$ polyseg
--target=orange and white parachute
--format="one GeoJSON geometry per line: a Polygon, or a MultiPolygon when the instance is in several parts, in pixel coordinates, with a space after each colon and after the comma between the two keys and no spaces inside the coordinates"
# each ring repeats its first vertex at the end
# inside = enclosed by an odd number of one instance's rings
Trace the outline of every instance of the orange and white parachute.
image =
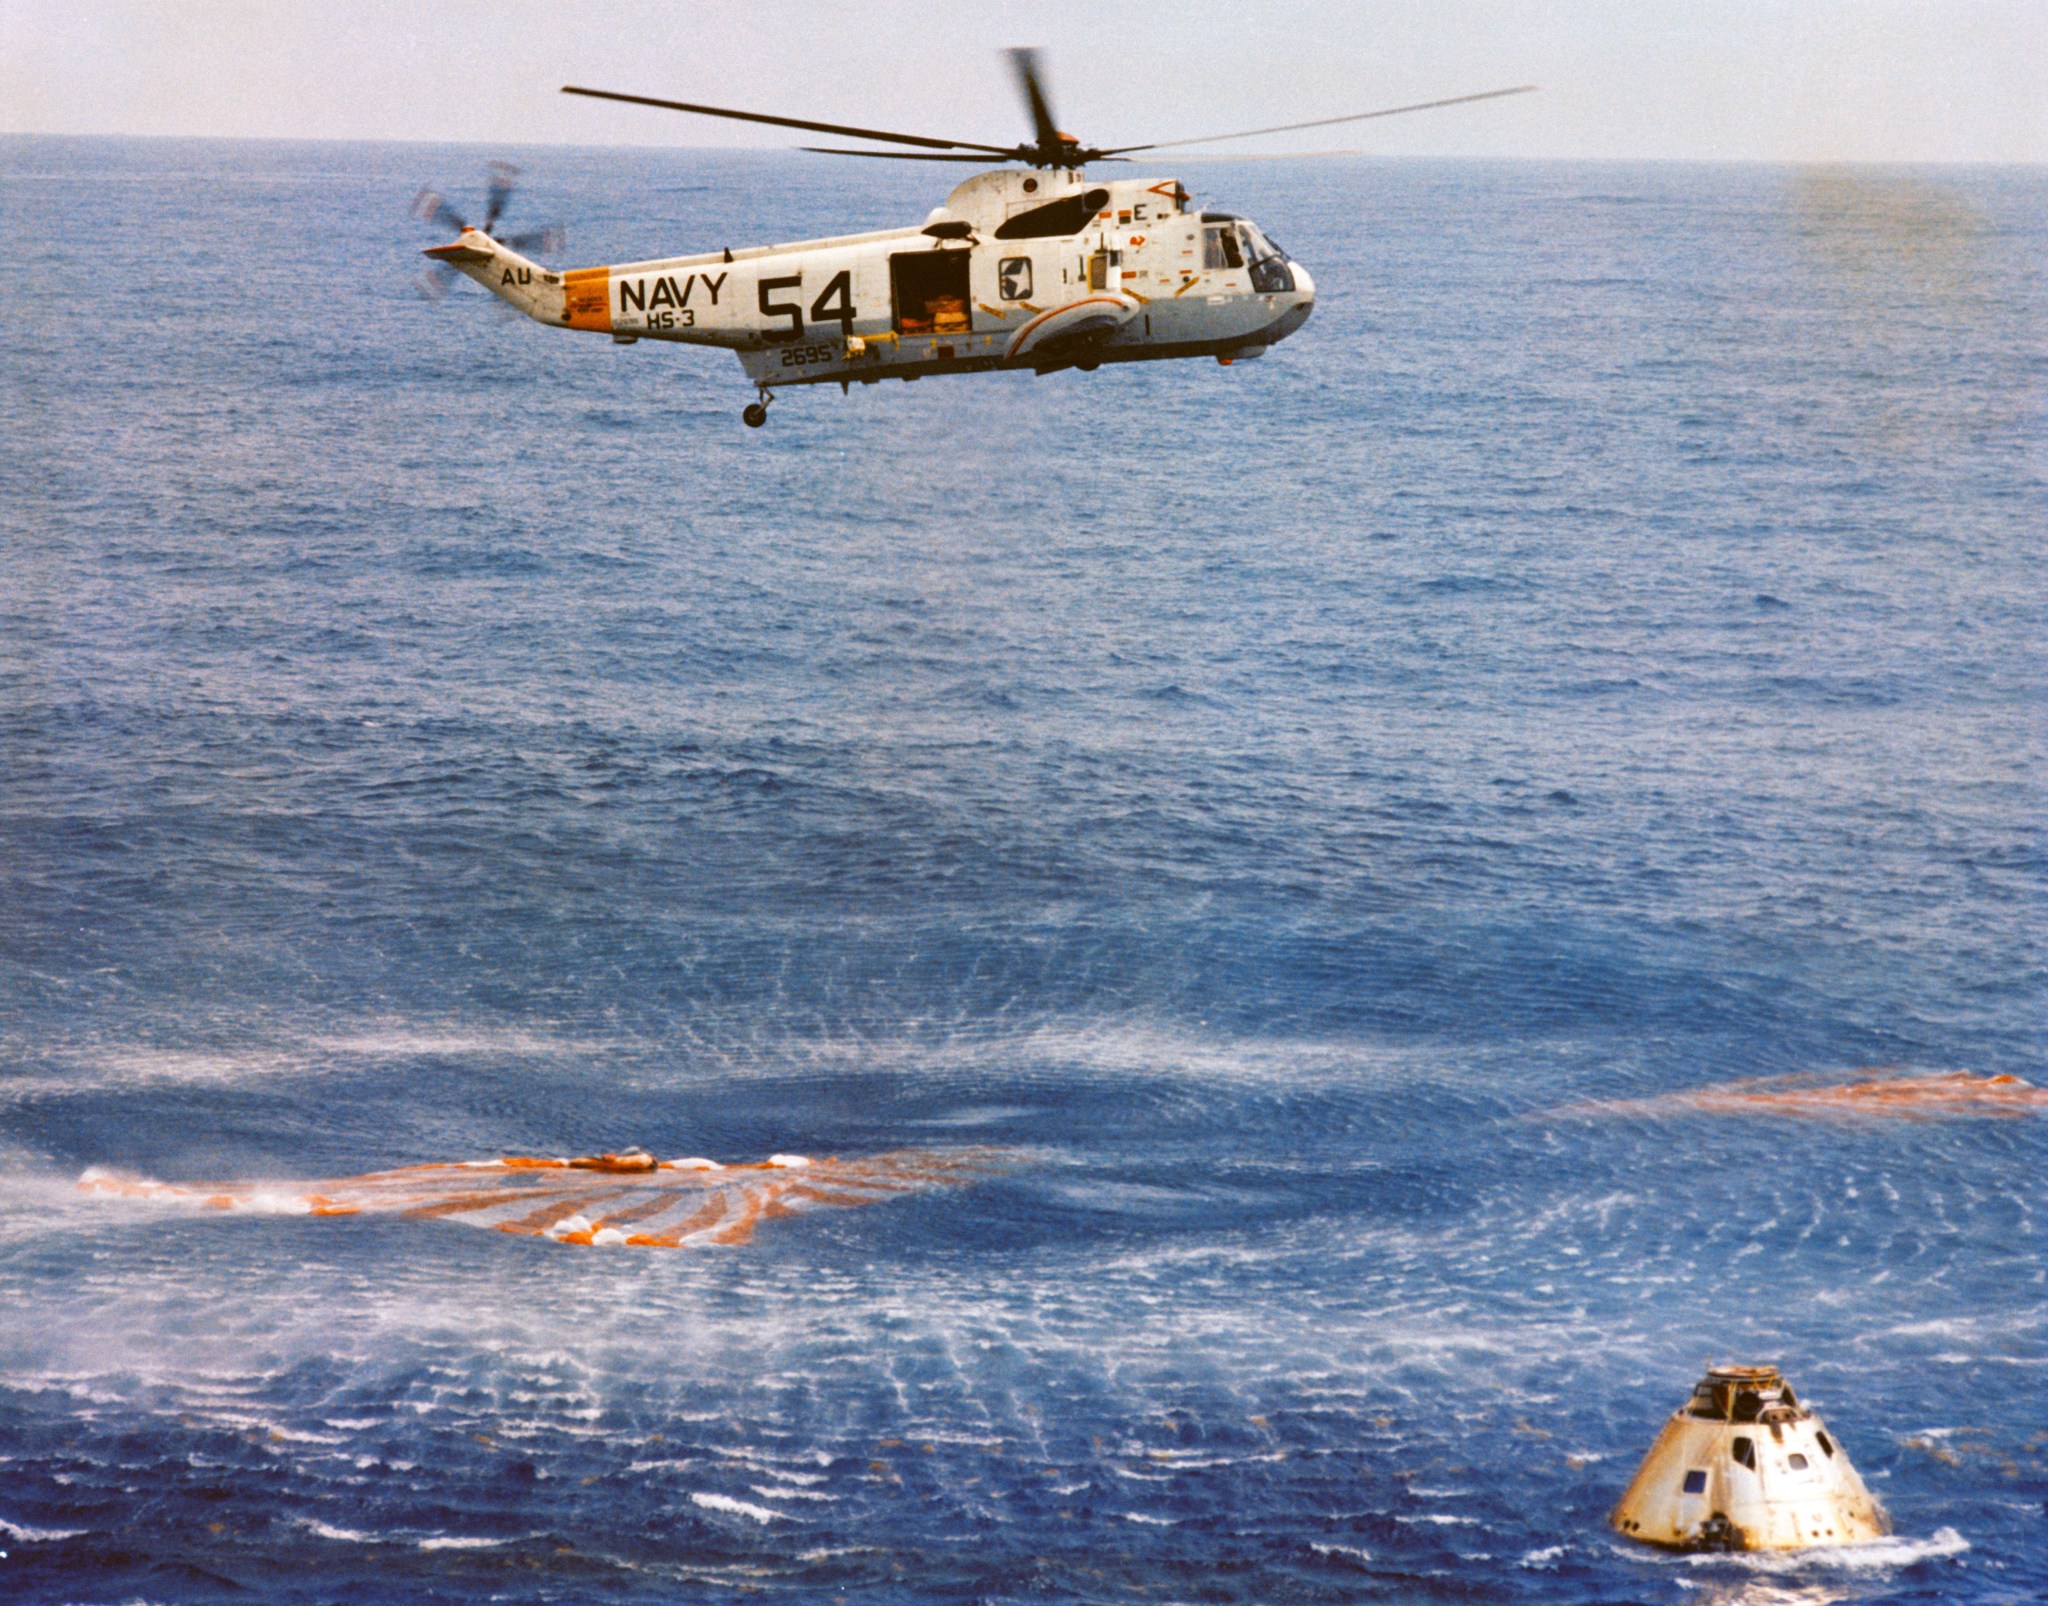
{"type": "Polygon", "coordinates": [[[1795,1117],[1874,1117],[1920,1119],[1964,1115],[2014,1116],[2048,1109],[2048,1089],[2009,1074],[1982,1076],[1962,1071],[1928,1074],[1898,1074],[1888,1070],[1853,1082],[1823,1081],[1809,1075],[1736,1081],[1642,1099],[1597,1101],[1570,1106],[1555,1113],[1565,1115],[1658,1115],[1687,1112],[1773,1115],[1795,1117]]]}
{"type": "Polygon", "coordinates": [[[79,1179],[81,1191],[241,1213],[331,1216],[374,1214],[453,1222],[569,1244],[675,1248],[746,1244],[760,1222],[818,1209],[867,1205],[929,1188],[964,1185],[1001,1167],[1001,1157],[992,1150],[932,1151],[905,1149],[853,1160],[776,1154],[764,1162],[729,1165],[701,1158],[658,1160],[641,1149],[574,1158],[509,1157],[416,1166],[337,1179],[170,1184],[94,1167],[79,1179]]]}

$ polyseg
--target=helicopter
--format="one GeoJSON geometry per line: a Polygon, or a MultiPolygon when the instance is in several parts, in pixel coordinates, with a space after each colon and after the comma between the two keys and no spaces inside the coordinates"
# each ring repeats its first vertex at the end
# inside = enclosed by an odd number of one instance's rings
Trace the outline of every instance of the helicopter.
{"type": "Polygon", "coordinates": [[[1089,165],[1127,161],[1135,153],[1348,123],[1527,93],[1529,85],[1227,134],[1103,149],[1059,130],[1034,49],[1007,52],[1031,121],[1032,138],[1011,147],[873,129],[569,85],[562,93],[910,148],[802,147],[817,154],[977,164],[991,169],[965,179],[918,226],[554,272],[518,252],[519,239],[495,233],[510,185],[495,171],[486,222],[472,226],[426,191],[420,214],[459,227],[457,240],[424,251],[542,324],[609,335],[619,345],[651,340],[729,348],[758,390],[742,421],[761,428],[777,388],[998,371],[1094,371],[1100,364],[1209,357],[1225,365],[1257,358],[1306,323],[1316,300],[1313,276],[1249,218],[1197,208],[1177,178],[1090,179],[1089,165]]]}

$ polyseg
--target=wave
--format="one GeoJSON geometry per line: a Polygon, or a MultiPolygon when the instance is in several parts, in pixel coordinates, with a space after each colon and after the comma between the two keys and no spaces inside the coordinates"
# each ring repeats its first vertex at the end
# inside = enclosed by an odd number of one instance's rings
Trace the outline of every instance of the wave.
{"type": "Polygon", "coordinates": [[[48,1529],[19,1524],[0,1518],[0,1534],[18,1543],[53,1543],[84,1536],[88,1531],[84,1529],[48,1529]]]}
{"type": "Polygon", "coordinates": [[[703,1508],[747,1517],[764,1525],[771,1522],[789,1520],[787,1514],[769,1508],[716,1493],[694,1492],[690,1495],[691,1502],[703,1508]]]}

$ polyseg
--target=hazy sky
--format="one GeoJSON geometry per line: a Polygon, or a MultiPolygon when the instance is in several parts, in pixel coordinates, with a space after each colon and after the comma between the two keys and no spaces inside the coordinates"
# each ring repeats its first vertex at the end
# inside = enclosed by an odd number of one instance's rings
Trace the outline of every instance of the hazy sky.
{"type": "Polygon", "coordinates": [[[1173,4],[777,3],[773,0],[210,0],[0,0],[0,132],[111,133],[611,144],[782,145],[797,135],[559,96],[567,82],[969,139],[1012,142],[1027,131],[996,50],[1012,43],[1045,46],[1062,125],[1089,141],[1127,143],[1288,121],[1528,82],[1543,94],[1255,144],[1257,151],[1346,147],[1403,155],[1919,161],[2048,162],[2048,0],[1600,0],[1547,4],[1526,0],[1178,0],[1173,4]]]}

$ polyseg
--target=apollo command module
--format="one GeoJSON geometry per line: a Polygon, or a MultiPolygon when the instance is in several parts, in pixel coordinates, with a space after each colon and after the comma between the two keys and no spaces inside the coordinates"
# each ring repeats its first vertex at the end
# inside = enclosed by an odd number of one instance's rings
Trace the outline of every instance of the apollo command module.
{"type": "Polygon", "coordinates": [[[1688,1551],[1761,1551],[1838,1545],[1880,1538],[1890,1532],[1890,1523],[1837,1443],[1774,1366],[1710,1366],[1684,1405],[1670,1417],[1608,1520],[1617,1531],[1647,1543],[1688,1551]]]}

